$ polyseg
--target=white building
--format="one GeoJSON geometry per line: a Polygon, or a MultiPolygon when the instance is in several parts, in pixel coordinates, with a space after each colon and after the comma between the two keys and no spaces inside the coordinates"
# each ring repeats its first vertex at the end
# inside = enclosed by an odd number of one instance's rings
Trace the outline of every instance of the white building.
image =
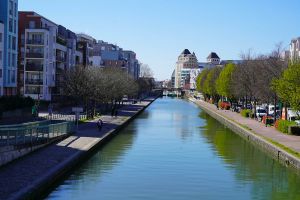
{"type": "Polygon", "coordinates": [[[0,96],[4,95],[3,94],[3,64],[4,62],[3,63],[4,58],[3,60],[4,50],[4,25],[0,20],[0,96]]]}
{"type": "Polygon", "coordinates": [[[195,53],[192,54],[188,49],[185,49],[179,56],[176,64],[175,73],[175,88],[183,88],[185,85],[185,81],[190,70],[191,69],[197,69],[198,67],[198,62],[195,53]]]}
{"type": "Polygon", "coordinates": [[[300,37],[294,39],[292,39],[290,45],[290,57],[291,61],[295,61],[300,59],[300,37]]]}
{"type": "Polygon", "coordinates": [[[195,90],[197,86],[196,85],[198,75],[200,74],[202,69],[200,68],[196,69],[191,69],[190,72],[190,88],[191,90],[195,90]]]}
{"type": "Polygon", "coordinates": [[[29,96],[35,99],[47,100],[51,100],[52,94],[52,90],[55,86],[56,64],[56,40],[58,28],[56,24],[42,17],[35,13],[31,13],[34,15],[28,17],[40,17],[40,23],[36,23],[36,21],[29,21],[29,27],[25,28],[24,40],[25,42],[24,48],[20,51],[25,50],[24,57],[24,86],[23,91],[21,90],[25,96],[29,96]]]}

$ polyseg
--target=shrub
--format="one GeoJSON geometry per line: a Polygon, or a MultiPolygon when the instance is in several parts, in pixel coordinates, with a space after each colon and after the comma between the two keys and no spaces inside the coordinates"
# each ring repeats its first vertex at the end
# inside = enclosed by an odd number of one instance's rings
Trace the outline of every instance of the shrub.
{"type": "Polygon", "coordinates": [[[289,126],[292,126],[297,125],[296,122],[292,121],[282,120],[278,120],[278,127],[277,129],[283,133],[287,133],[286,134],[288,133],[289,126]]]}
{"type": "Polygon", "coordinates": [[[276,120],[275,124],[274,125],[275,128],[278,129],[279,121],[280,120],[276,120]]]}
{"type": "Polygon", "coordinates": [[[30,107],[34,105],[34,101],[33,99],[29,97],[13,96],[2,96],[0,99],[0,112],[3,112],[13,110],[30,107]]]}
{"type": "Polygon", "coordinates": [[[241,115],[244,117],[250,117],[250,114],[253,112],[249,109],[244,109],[241,111],[241,115]]]}

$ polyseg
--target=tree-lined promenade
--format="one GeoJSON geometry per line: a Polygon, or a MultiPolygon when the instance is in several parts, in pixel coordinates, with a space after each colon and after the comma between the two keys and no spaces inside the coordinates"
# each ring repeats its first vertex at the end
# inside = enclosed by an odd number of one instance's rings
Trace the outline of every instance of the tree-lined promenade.
{"type": "MultiPolygon", "coordinates": [[[[212,68],[204,69],[197,78],[197,90],[202,93],[205,99],[214,103],[225,99],[231,103],[242,101],[245,109],[247,105],[251,103],[254,105],[254,110],[259,103],[264,103],[277,105],[279,101],[286,107],[290,107],[296,111],[300,111],[300,63],[297,61],[291,62],[283,60],[280,56],[281,50],[280,46],[269,55],[263,55],[255,56],[250,52],[242,55],[243,61],[239,64],[228,63],[224,68],[217,66],[212,68]]],[[[274,118],[276,120],[276,107],[275,105],[274,118]]],[[[256,117],[255,112],[252,114],[256,117]]],[[[287,115],[285,112],[285,118],[287,115]]]]}
{"type": "Polygon", "coordinates": [[[143,77],[142,77],[135,81],[133,77],[123,70],[119,68],[113,67],[86,67],[78,66],[73,68],[66,72],[64,78],[63,91],[63,95],[67,97],[71,100],[78,105],[84,105],[86,108],[87,114],[89,118],[93,118],[96,114],[97,108],[104,105],[105,109],[113,109],[119,105],[122,101],[124,97],[129,98],[139,98],[145,93],[151,91],[152,87],[152,83],[143,77]]]}

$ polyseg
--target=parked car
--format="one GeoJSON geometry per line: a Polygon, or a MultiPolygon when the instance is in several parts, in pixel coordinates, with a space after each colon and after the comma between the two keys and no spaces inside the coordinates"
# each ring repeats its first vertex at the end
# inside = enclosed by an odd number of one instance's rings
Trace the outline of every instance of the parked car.
{"type": "MultiPolygon", "coordinates": [[[[275,106],[273,105],[269,105],[268,108],[268,114],[272,116],[274,115],[275,106]]],[[[276,111],[279,111],[279,107],[278,104],[276,107],[276,111]]]]}
{"type": "Polygon", "coordinates": [[[261,107],[256,107],[256,116],[259,120],[260,122],[262,120],[263,116],[266,116],[267,114],[267,112],[265,108],[261,107]]]}

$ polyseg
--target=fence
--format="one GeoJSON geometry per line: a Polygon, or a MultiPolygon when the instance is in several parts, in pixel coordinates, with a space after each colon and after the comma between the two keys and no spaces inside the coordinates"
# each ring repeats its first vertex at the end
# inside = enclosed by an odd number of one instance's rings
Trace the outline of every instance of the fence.
{"type": "MultiPolygon", "coordinates": [[[[76,116],[74,115],[60,114],[56,114],[48,115],[49,114],[42,116],[44,119],[51,120],[58,120],[73,121],[73,122],[76,121],[76,116]]],[[[79,115],[79,120],[84,120],[86,119],[86,115],[79,115]]]]}
{"type": "Polygon", "coordinates": [[[40,123],[36,123],[35,125],[19,126],[4,127],[0,127],[0,146],[19,145],[33,145],[37,144],[46,143],[55,138],[62,136],[67,135],[73,132],[74,130],[74,122],[69,121],[65,122],[58,123],[52,124],[47,120],[40,123]],[[46,122],[49,123],[45,125],[46,122]]]}

